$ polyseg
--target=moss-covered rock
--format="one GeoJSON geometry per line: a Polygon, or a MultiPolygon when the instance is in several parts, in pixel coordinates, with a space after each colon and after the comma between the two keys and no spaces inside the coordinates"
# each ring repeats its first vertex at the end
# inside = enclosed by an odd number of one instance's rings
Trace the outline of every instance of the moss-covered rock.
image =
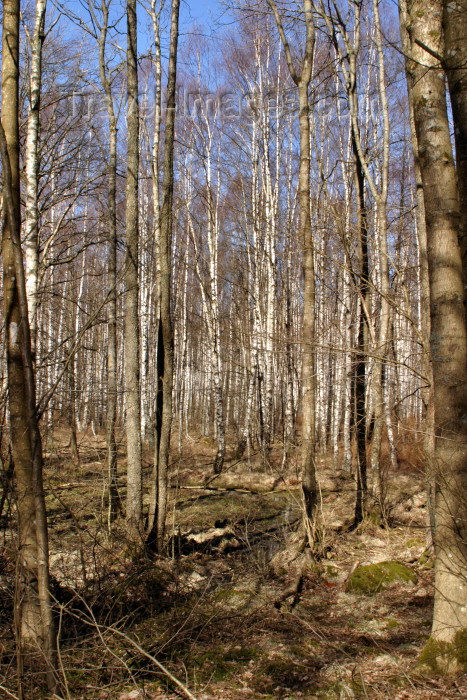
{"type": "Polygon", "coordinates": [[[421,568],[426,569],[433,569],[434,567],[434,558],[429,550],[425,550],[427,551],[423,552],[419,559],[418,563],[421,568]]]}
{"type": "Polygon", "coordinates": [[[434,674],[449,674],[462,673],[467,671],[467,628],[458,630],[451,642],[437,640],[432,637],[429,638],[420,656],[420,667],[434,674]]]}
{"type": "Polygon", "coordinates": [[[409,584],[414,584],[417,580],[416,574],[407,566],[396,561],[386,561],[357,567],[348,580],[346,586],[346,592],[352,592],[363,593],[371,596],[394,582],[399,582],[409,584]]]}

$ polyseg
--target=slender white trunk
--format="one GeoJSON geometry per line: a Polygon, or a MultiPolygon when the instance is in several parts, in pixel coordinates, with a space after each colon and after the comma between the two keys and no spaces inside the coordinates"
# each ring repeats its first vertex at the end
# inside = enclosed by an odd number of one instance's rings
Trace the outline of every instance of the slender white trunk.
{"type": "Polygon", "coordinates": [[[47,0],[36,0],[36,13],[33,34],[31,38],[31,53],[28,118],[27,129],[25,163],[26,183],[25,232],[25,259],[26,291],[28,303],[28,311],[31,334],[32,355],[34,360],[36,353],[37,330],[38,281],[39,275],[39,220],[38,197],[39,155],[40,108],[42,76],[42,47],[44,39],[44,28],[47,0]]]}

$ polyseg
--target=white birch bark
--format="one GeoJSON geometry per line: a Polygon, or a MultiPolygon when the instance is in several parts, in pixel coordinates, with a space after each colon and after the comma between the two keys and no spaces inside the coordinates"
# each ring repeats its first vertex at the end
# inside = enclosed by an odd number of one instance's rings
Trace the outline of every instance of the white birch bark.
{"type": "Polygon", "coordinates": [[[30,38],[31,48],[31,56],[29,86],[29,101],[25,163],[26,183],[25,230],[24,234],[25,244],[25,257],[26,291],[28,303],[28,311],[31,334],[32,354],[34,360],[36,353],[37,331],[37,316],[39,273],[39,219],[38,196],[40,111],[42,76],[42,49],[44,38],[44,28],[47,0],[36,0],[36,12],[33,33],[30,38]]]}

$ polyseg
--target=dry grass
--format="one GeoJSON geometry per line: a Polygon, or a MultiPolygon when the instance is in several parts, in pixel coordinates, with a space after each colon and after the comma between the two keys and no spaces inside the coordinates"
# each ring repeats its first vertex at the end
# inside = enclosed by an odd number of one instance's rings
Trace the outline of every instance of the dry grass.
{"type": "MultiPolygon", "coordinates": [[[[174,454],[168,528],[169,533],[203,530],[227,521],[241,547],[223,556],[205,550],[181,557],[150,560],[127,549],[123,522],[117,522],[111,539],[106,533],[104,504],[105,446],[101,436],[83,435],[80,441],[80,466],[71,464],[66,434],[59,434],[49,447],[46,463],[47,502],[50,518],[51,563],[60,633],[63,697],[72,700],[178,697],[175,686],[147,655],[164,664],[200,700],[236,699],[241,698],[393,698],[399,700],[466,697],[466,678],[450,681],[418,675],[416,661],[430,630],[432,607],[432,573],[430,558],[424,554],[426,508],[415,433],[408,431],[411,440],[399,437],[398,454],[403,466],[397,475],[391,474],[388,498],[394,504],[390,529],[366,523],[356,532],[344,534],[344,526],[352,519],[354,490],[352,479],[334,474],[323,456],[321,468],[326,559],[305,571],[299,601],[294,607],[290,598],[277,606],[277,601],[294,576],[293,566],[273,577],[268,566],[271,556],[284,546],[299,509],[296,464],[284,475],[273,465],[280,464],[281,451],[273,452],[270,468],[263,470],[258,455],[250,467],[245,462],[227,463],[223,476],[211,481],[213,447],[204,440],[186,442],[181,460],[174,454]],[[371,597],[345,593],[345,580],[354,565],[392,559],[408,563],[417,573],[418,583],[411,588],[398,583],[371,597]],[[136,640],[146,656],[135,647],[136,640]]],[[[14,644],[11,621],[14,568],[14,530],[5,530],[0,561],[2,678],[0,684],[15,692],[14,644]]],[[[30,679],[28,700],[41,696],[36,682],[30,679]]],[[[121,489],[124,496],[124,453],[120,454],[121,489]]],[[[149,481],[150,453],[145,454],[147,485],[149,481]]]]}

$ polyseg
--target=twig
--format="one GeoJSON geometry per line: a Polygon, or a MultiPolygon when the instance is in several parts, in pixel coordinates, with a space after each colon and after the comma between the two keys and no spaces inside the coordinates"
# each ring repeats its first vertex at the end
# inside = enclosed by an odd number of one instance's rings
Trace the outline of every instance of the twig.
{"type": "MultiPolygon", "coordinates": [[[[103,631],[116,634],[127,641],[130,644],[142,655],[152,661],[186,696],[190,700],[198,700],[182,682],[173,675],[165,666],[130,637],[113,626],[99,625],[92,610],[83,598],[78,593],[78,598],[84,603],[91,619],[83,621],[96,629],[102,642],[114,657],[123,662],[133,681],[134,681],[133,675],[127,664],[110,649],[105,643],[102,633],[103,631]]],[[[79,617],[76,613],[72,613],[74,617],[79,617]]]]}
{"type": "Polygon", "coordinates": [[[7,688],[0,684],[0,690],[3,690],[7,695],[15,700],[19,700],[18,696],[17,696],[8,690],[7,688]]]}
{"type": "Polygon", "coordinates": [[[190,700],[197,700],[196,698],[182,682],[178,679],[160,662],[153,656],[127,635],[119,630],[109,626],[108,630],[122,637],[127,641],[141,654],[150,660],[176,685],[181,689],[190,700]]]}
{"type": "Polygon", "coordinates": [[[365,698],[368,700],[369,700],[368,694],[367,694],[365,681],[361,670],[359,666],[358,669],[358,670],[360,677],[365,698]]]}

